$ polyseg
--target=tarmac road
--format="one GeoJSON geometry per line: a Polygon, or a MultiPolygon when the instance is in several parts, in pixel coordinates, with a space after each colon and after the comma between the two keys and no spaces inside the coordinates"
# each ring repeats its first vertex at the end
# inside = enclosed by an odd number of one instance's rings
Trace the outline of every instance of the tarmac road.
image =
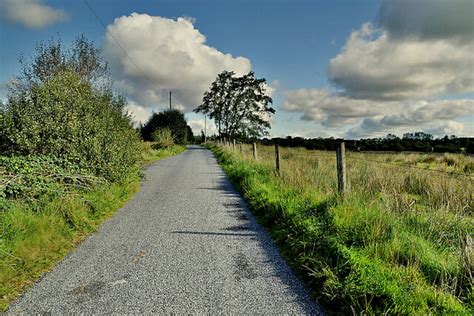
{"type": "Polygon", "coordinates": [[[177,156],[159,161],[145,170],[145,178],[139,193],[110,219],[103,224],[98,232],[87,239],[72,253],[47,274],[10,307],[6,314],[23,314],[41,313],[61,314],[79,313],[94,314],[169,313],[185,314],[321,314],[321,309],[309,297],[305,288],[282,259],[273,243],[266,233],[256,222],[241,196],[236,191],[225,175],[210,151],[198,146],[189,146],[188,150],[177,156]]]}

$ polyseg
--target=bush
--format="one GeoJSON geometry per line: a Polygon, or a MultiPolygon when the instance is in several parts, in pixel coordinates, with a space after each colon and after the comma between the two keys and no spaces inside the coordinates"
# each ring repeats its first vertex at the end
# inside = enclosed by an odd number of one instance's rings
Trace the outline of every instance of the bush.
{"type": "Polygon", "coordinates": [[[133,127],[131,119],[124,111],[125,101],[124,97],[113,93],[112,84],[108,78],[106,65],[98,50],[83,37],[79,37],[69,51],[64,49],[60,41],[47,44],[40,43],[37,47],[37,55],[29,65],[23,61],[22,72],[10,89],[7,102],[1,105],[0,114],[0,150],[8,155],[24,155],[47,156],[64,160],[84,166],[95,175],[104,177],[110,180],[117,180],[123,177],[136,166],[139,158],[139,134],[133,127]]]}
{"type": "Polygon", "coordinates": [[[181,111],[177,110],[166,110],[159,113],[153,113],[153,114],[145,125],[141,129],[141,134],[142,138],[146,141],[153,141],[153,133],[158,130],[165,128],[170,130],[174,138],[174,142],[181,145],[195,141],[194,140],[193,133],[191,129],[187,123],[184,115],[181,111]]]}
{"type": "Polygon", "coordinates": [[[5,198],[38,198],[44,195],[48,195],[49,197],[60,196],[66,193],[71,192],[75,189],[89,189],[98,185],[104,183],[104,179],[91,175],[85,166],[57,158],[46,156],[11,156],[13,157],[0,156],[0,199],[5,198]]]}
{"type": "Polygon", "coordinates": [[[158,148],[168,148],[174,145],[175,144],[175,140],[171,130],[167,128],[163,128],[157,130],[152,133],[152,140],[157,143],[154,145],[158,148]]]}
{"type": "Polygon", "coordinates": [[[123,108],[124,100],[109,93],[102,93],[94,90],[90,84],[80,80],[79,76],[70,71],[63,71],[56,74],[49,80],[42,84],[34,85],[29,93],[24,93],[10,98],[6,106],[4,136],[10,144],[10,151],[16,154],[29,155],[48,155],[85,165],[95,174],[105,177],[110,180],[117,180],[130,170],[137,162],[139,140],[137,132],[133,129],[129,117],[123,114],[123,108]]]}

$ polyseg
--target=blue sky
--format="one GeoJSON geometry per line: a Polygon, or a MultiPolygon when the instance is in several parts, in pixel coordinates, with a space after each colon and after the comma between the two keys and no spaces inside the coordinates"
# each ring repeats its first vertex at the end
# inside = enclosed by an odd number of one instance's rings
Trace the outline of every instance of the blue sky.
{"type": "MultiPolygon", "coordinates": [[[[36,42],[59,36],[68,44],[77,36],[83,34],[103,48],[118,88],[129,96],[130,108],[137,120],[143,121],[150,113],[166,106],[166,90],[174,90],[176,106],[184,110],[196,133],[202,126],[202,117],[189,112],[199,103],[202,93],[218,72],[224,69],[231,69],[242,73],[252,69],[258,77],[266,77],[278,114],[272,119],[272,136],[296,135],[308,137],[331,136],[352,138],[381,136],[390,132],[398,134],[408,131],[423,130],[439,136],[446,134],[474,136],[473,93],[473,58],[469,51],[473,46],[470,13],[474,14],[474,2],[459,0],[448,2],[439,0],[389,1],[367,0],[305,1],[301,0],[247,1],[112,1],[88,0],[91,6],[132,58],[153,82],[145,82],[143,74],[129,65],[129,61],[99,23],[83,1],[0,0],[0,83],[3,87],[19,70],[18,55],[32,56],[36,42]],[[437,22],[422,17],[438,15],[437,22]]],[[[7,94],[3,88],[1,98],[7,94]]]]}

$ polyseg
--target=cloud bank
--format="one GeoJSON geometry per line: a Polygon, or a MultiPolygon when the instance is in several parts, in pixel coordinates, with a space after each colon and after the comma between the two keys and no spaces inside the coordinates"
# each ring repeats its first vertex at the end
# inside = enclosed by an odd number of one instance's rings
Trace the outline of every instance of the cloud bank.
{"type": "Polygon", "coordinates": [[[62,10],[56,9],[43,3],[39,0],[0,0],[0,15],[2,19],[10,23],[20,24],[29,28],[42,28],[51,24],[67,20],[69,16],[62,10]]]}
{"type": "Polygon", "coordinates": [[[474,2],[470,0],[455,0],[451,1],[435,0],[384,0],[381,4],[376,23],[366,23],[352,32],[340,53],[329,61],[328,78],[335,88],[336,92],[319,89],[303,89],[287,92],[283,110],[302,113],[301,119],[314,122],[326,127],[351,126],[346,131],[346,137],[352,138],[378,136],[391,132],[423,129],[438,136],[444,133],[467,134],[473,135],[474,131],[464,129],[463,124],[455,120],[474,115],[474,99],[458,98],[456,95],[474,93],[474,21],[471,16],[474,11],[474,2]]]}
{"type": "Polygon", "coordinates": [[[203,94],[221,71],[226,70],[234,70],[239,76],[251,70],[251,62],[245,57],[234,57],[207,45],[205,36],[194,27],[192,18],[184,17],[176,20],[144,14],[133,13],[129,16],[121,16],[106,28],[127,52],[130,58],[126,56],[110,35],[106,34],[103,44],[104,53],[110,64],[112,75],[117,84],[135,105],[147,108],[159,109],[167,107],[169,91],[173,91],[173,107],[188,112],[200,104],[203,94]]]}

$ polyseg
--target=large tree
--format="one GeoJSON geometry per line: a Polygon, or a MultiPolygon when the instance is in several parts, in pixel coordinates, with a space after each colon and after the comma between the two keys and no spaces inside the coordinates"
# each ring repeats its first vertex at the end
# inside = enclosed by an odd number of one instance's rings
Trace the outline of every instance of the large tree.
{"type": "Polygon", "coordinates": [[[231,71],[222,71],[211,85],[210,89],[204,93],[202,104],[197,107],[193,112],[205,114],[215,121],[218,131],[220,137],[238,138],[243,139],[252,138],[267,135],[270,124],[269,120],[271,115],[276,111],[270,106],[273,101],[266,93],[266,81],[264,78],[260,79],[255,78],[254,72],[250,72],[244,76],[238,77],[231,71]]]}

